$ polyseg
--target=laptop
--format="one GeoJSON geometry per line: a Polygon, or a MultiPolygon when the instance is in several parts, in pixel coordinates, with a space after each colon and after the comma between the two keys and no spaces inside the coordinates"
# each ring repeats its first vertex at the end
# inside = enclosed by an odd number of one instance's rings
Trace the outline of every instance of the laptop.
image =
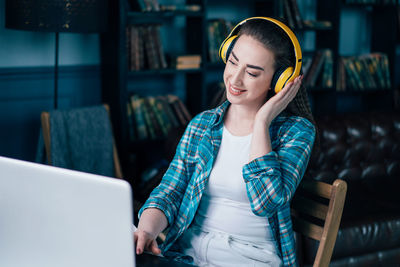
{"type": "Polygon", "coordinates": [[[43,267],[86,266],[107,267],[111,266],[128,267],[135,266],[135,257],[132,227],[133,222],[132,194],[130,185],[125,181],[117,179],[13,159],[0,156],[0,266],[7,267],[33,267],[38,266],[43,267]]]}

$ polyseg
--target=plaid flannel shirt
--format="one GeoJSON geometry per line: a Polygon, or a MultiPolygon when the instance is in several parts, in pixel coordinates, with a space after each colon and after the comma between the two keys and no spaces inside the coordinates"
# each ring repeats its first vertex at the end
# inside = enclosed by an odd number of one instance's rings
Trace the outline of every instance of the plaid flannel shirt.
{"type": "MultiPolygon", "coordinates": [[[[252,210],[257,216],[267,216],[277,246],[277,250],[283,261],[283,266],[297,266],[294,235],[292,228],[290,209],[290,201],[305,172],[311,152],[315,136],[315,129],[312,123],[301,117],[288,117],[281,115],[273,120],[269,129],[273,151],[265,155],[255,159],[243,166],[242,172],[252,210]]],[[[174,250],[174,243],[190,225],[196,213],[198,207],[221,143],[223,124],[223,117],[230,103],[227,101],[215,109],[203,112],[192,119],[185,131],[178,145],[174,158],[160,183],[153,191],[139,213],[139,217],[145,208],[157,208],[163,211],[168,221],[169,230],[165,242],[159,246],[165,256],[184,257],[174,250]]]]}

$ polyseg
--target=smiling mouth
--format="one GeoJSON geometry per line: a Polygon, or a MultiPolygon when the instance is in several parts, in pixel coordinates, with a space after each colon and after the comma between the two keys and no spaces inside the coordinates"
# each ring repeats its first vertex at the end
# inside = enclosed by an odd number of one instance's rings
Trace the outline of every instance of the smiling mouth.
{"type": "Polygon", "coordinates": [[[231,94],[236,96],[241,94],[245,92],[247,90],[242,90],[234,88],[230,85],[229,87],[229,91],[231,94]]]}

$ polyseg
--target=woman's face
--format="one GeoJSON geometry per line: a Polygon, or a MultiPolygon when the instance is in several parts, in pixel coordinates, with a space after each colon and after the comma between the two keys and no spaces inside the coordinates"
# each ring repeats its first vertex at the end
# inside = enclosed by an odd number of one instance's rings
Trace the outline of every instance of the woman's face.
{"type": "Polygon", "coordinates": [[[233,104],[247,105],[255,107],[259,107],[265,102],[274,72],[274,55],[270,50],[266,49],[264,45],[250,36],[242,34],[236,42],[232,51],[231,52],[227,61],[224,73],[224,82],[226,87],[228,100],[233,104]]]}

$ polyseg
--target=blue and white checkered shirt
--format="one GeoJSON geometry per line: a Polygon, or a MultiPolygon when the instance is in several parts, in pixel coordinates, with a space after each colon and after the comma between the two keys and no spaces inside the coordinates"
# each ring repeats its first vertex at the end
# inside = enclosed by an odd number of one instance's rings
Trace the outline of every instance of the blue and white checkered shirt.
{"type": "MultiPolygon", "coordinates": [[[[269,131],[271,136],[272,152],[255,159],[243,166],[242,172],[251,206],[252,211],[257,215],[267,217],[277,244],[277,250],[285,266],[297,266],[294,235],[292,228],[290,209],[290,201],[305,172],[313,146],[315,135],[315,126],[305,118],[292,116],[288,117],[281,115],[272,121],[269,131]]],[[[195,215],[204,191],[221,143],[223,126],[223,117],[230,103],[226,101],[220,106],[214,109],[203,112],[191,120],[177,148],[175,156],[161,182],[153,191],[141,210],[139,211],[139,217],[145,208],[157,208],[165,212],[169,225],[169,230],[165,242],[159,246],[165,256],[178,256],[171,247],[174,243],[190,225],[195,215]]]]}

